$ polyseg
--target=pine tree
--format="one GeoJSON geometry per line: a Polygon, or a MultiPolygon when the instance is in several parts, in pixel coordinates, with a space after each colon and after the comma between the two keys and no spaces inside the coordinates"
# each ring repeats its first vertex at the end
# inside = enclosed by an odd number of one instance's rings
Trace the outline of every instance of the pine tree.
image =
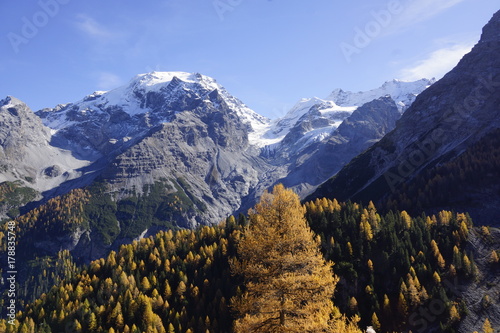
{"type": "Polygon", "coordinates": [[[370,272],[373,272],[374,270],[374,268],[373,263],[371,259],[368,259],[367,264],[368,267],[370,272]]]}
{"type": "Polygon", "coordinates": [[[494,333],[494,329],[492,327],[490,322],[488,318],[486,318],[482,328],[483,329],[483,333],[494,333]]]}
{"type": "Polygon", "coordinates": [[[401,214],[401,218],[402,218],[406,228],[409,229],[410,229],[412,225],[412,221],[410,216],[409,215],[406,211],[402,211],[401,214]]]}
{"type": "Polygon", "coordinates": [[[367,240],[367,241],[371,241],[373,238],[373,232],[371,226],[368,221],[367,216],[366,217],[363,213],[361,216],[361,221],[359,226],[361,238],[367,240]]]}
{"type": "Polygon", "coordinates": [[[172,292],[169,282],[167,281],[169,280],[165,281],[165,285],[163,295],[167,301],[171,296],[172,294],[172,292]]]}
{"type": "Polygon", "coordinates": [[[398,311],[402,318],[406,318],[408,314],[408,307],[407,302],[405,298],[403,293],[402,292],[399,294],[397,308],[398,306],[398,311]]]}
{"type": "Polygon", "coordinates": [[[462,262],[463,260],[463,265],[466,275],[469,276],[471,275],[473,270],[472,268],[472,264],[469,258],[465,253],[463,256],[462,262]]]}
{"type": "Polygon", "coordinates": [[[320,242],[307,225],[304,215],[306,209],[301,206],[298,196],[291,190],[285,189],[283,185],[276,185],[273,190],[273,194],[265,192],[260,201],[250,213],[250,225],[238,246],[238,251],[241,261],[232,265],[233,273],[242,275],[245,281],[246,291],[241,298],[233,299],[233,308],[238,312],[240,317],[235,324],[235,332],[306,332],[328,330],[330,323],[330,316],[333,310],[332,296],[338,279],[332,274],[332,263],[325,262],[320,251],[320,242]]]}
{"type": "Polygon", "coordinates": [[[94,312],[93,311],[90,315],[88,323],[88,330],[91,332],[93,332],[97,330],[97,321],[96,316],[94,312]]]}
{"type": "Polygon", "coordinates": [[[351,297],[349,301],[349,308],[352,313],[354,313],[358,311],[358,303],[355,297],[351,297]]]}
{"type": "Polygon", "coordinates": [[[180,281],[179,283],[176,291],[179,296],[182,297],[186,291],[187,290],[186,283],[185,285],[184,281],[180,281]]]}
{"type": "Polygon", "coordinates": [[[379,331],[381,326],[378,318],[375,312],[373,312],[373,314],[371,318],[372,327],[376,330],[374,331],[379,331]]]}
{"type": "Polygon", "coordinates": [[[496,251],[494,250],[493,249],[490,255],[489,261],[491,264],[495,264],[499,263],[500,260],[498,255],[496,251]]]}
{"type": "Polygon", "coordinates": [[[392,314],[390,301],[388,296],[386,295],[388,294],[384,294],[383,305],[383,309],[385,316],[389,317],[392,314]]]}
{"type": "Polygon", "coordinates": [[[141,285],[141,290],[145,292],[149,291],[151,289],[151,285],[149,280],[146,276],[142,278],[141,285]]]}

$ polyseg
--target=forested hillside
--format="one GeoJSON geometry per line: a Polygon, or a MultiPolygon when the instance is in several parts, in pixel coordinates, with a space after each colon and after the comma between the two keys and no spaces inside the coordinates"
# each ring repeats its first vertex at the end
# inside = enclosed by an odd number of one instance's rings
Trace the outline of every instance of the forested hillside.
{"type": "MultiPolygon", "coordinates": [[[[65,279],[27,307],[17,318],[19,325],[13,327],[3,320],[0,324],[0,331],[13,332],[196,332],[230,332],[236,317],[230,306],[232,297],[239,295],[245,290],[244,278],[230,273],[230,261],[240,258],[236,247],[248,228],[247,218],[242,214],[238,219],[230,217],[221,225],[190,230],[167,231],[123,246],[116,252],[112,252],[105,258],[94,261],[74,273],[68,272],[65,279]]],[[[473,255],[466,248],[473,221],[466,214],[443,211],[436,215],[412,217],[404,211],[380,215],[372,202],[367,207],[354,203],[340,203],[335,200],[320,199],[305,204],[305,216],[310,226],[320,238],[320,242],[325,258],[334,262],[332,274],[339,277],[333,300],[336,307],[348,317],[359,318],[361,327],[372,326],[379,332],[403,331],[434,327],[446,332],[453,332],[467,311],[458,287],[470,284],[479,274],[473,255]],[[431,311],[433,320],[422,320],[422,314],[431,311]]]]}
{"type": "Polygon", "coordinates": [[[469,217],[465,214],[443,211],[435,216],[421,216],[412,218],[405,212],[391,212],[381,217],[372,202],[366,207],[353,203],[340,204],[335,200],[319,199],[313,202],[306,203],[308,220],[312,228],[322,237],[325,257],[336,263],[334,270],[341,278],[336,294],[335,301],[342,311],[350,315],[359,314],[364,325],[373,325],[377,330],[388,331],[400,331],[419,327],[421,318],[418,314],[420,309],[427,309],[432,305],[439,304],[439,310],[430,326],[438,326],[443,331],[451,331],[467,312],[455,286],[470,283],[478,273],[473,259],[465,250],[472,223],[469,217]]]}
{"type": "MultiPolygon", "coordinates": [[[[189,230],[161,232],[156,236],[122,246],[119,252],[111,252],[107,258],[94,261],[73,279],[69,279],[52,288],[50,292],[28,306],[19,319],[20,323],[15,331],[58,332],[206,332],[223,332],[229,330],[231,323],[228,303],[238,285],[230,276],[227,258],[233,251],[234,240],[240,235],[239,231],[221,227],[204,227],[194,231],[189,230]]],[[[0,330],[11,332],[12,327],[4,322],[0,326],[0,330]]]]}
{"type": "Polygon", "coordinates": [[[447,207],[461,207],[471,213],[475,219],[498,226],[497,221],[491,220],[491,216],[495,215],[500,206],[498,199],[500,192],[500,185],[498,181],[500,177],[500,129],[497,129],[483,138],[450,162],[429,169],[408,182],[396,187],[394,191],[382,200],[388,209],[397,209],[410,211],[416,213],[426,210],[437,210],[447,207]]]}

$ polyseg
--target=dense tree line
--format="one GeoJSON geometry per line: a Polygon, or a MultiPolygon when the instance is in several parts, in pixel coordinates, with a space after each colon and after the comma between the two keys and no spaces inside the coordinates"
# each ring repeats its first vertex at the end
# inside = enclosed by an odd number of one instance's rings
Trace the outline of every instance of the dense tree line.
{"type": "Polygon", "coordinates": [[[240,231],[234,222],[233,228],[219,227],[204,227],[194,231],[188,230],[161,232],[154,237],[146,238],[128,245],[122,246],[118,252],[111,252],[107,258],[94,261],[74,278],[70,278],[55,286],[38,300],[27,306],[14,330],[12,326],[4,322],[0,322],[0,331],[13,332],[166,332],[222,332],[229,331],[232,323],[228,304],[238,284],[232,280],[227,259],[234,250],[234,243],[240,236],[240,231]]]}
{"type": "Polygon", "coordinates": [[[25,205],[31,201],[35,200],[38,193],[35,190],[28,187],[24,187],[21,181],[10,182],[6,181],[7,182],[0,183],[0,213],[4,214],[11,218],[14,218],[20,214],[20,208],[25,205]]]}
{"type": "MultiPolygon", "coordinates": [[[[170,230],[123,246],[117,251],[82,268],[77,268],[71,260],[67,251],[47,263],[47,267],[59,267],[59,271],[47,269],[42,274],[51,275],[55,286],[36,300],[29,303],[23,312],[18,315],[18,326],[10,326],[4,321],[0,321],[0,331],[13,332],[229,332],[243,315],[234,302],[250,292],[248,282],[256,278],[234,269],[235,260],[241,262],[252,259],[245,255],[245,241],[255,226],[276,226],[275,213],[268,214],[269,210],[261,204],[249,216],[231,217],[218,226],[202,227],[195,230],[170,230]]],[[[468,215],[443,211],[436,215],[412,217],[404,211],[380,215],[373,203],[365,206],[350,202],[340,203],[335,200],[319,199],[301,206],[293,205],[282,210],[290,215],[282,220],[297,225],[306,222],[319,238],[308,231],[293,232],[294,236],[305,235],[302,249],[309,248],[307,256],[312,257],[314,244],[320,245],[325,259],[334,263],[332,275],[323,280],[336,282],[333,302],[339,310],[332,309],[330,314],[338,319],[341,313],[355,320],[349,324],[345,318],[337,323],[343,323],[345,332],[359,319],[361,327],[372,325],[378,332],[399,331],[414,328],[419,323],[414,314],[439,301],[440,310],[434,325],[450,333],[466,312],[463,302],[454,288],[473,279],[477,273],[473,258],[465,249],[472,223],[468,215]]],[[[250,246],[274,246],[284,231],[266,229],[260,234],[263,238],[250,241],[250,246]]],[[[52,208],[74,217],[73,224],[86,223],[75,217],[84,216],[84,209],[62,207],[53,201],[52,208]]],[[[64,204],[73,205],[86,196],[82,191],[78,197],[68,197],[64,204]]],[[[291,267],[307,267],[294,260],[301,256],[290,256],[291,267]]],[[[272,262],[281,262],[282,255],[273,256],[270,250],[268,258],[272,262]]],[[[309,260],[316,263],[308,271],[321,267],[321,261],[309,260]]],[[[288,275],[281,280],[293,284],[293,278],[288,275]]],[[[492,254],[491,262],[498,261],[498,253],[492,254]]],[[[59,224],[57,213],[51,223],[59,224]]],[[[256,299],[248,298],[246,304],[252,303],[256,299]]],[[[26,227],[31,219],[24,217],[26,227]]],[[[319,269],[318,274],[325,274],[325,269],[319,269]]],[[[43,228],[52,228],[49,221],[43,228]]],[[[301,301],[298,308],[309,303],[301,301]]],[[[37,285],[35,276],[31,284],[37,285]]]]}
{"type": "MultiPolygon", "coordinates": [[[[74,275],[75,267],[74,261],[81,264],[88,259],[68,255],[64,252],[57,253],[67,247],[69,242],[65,242],[76,235],[88,231],[93,239],[101,239],[105,245],[110,245],[118,238],[133,238],[138,236],[143,230],[152,226],[161,226],[175,230],[175,221],[178,215],[193,209],[194,204],[178,183],[173,181],[175,188],[168,185],[165,179],[143,187],[141,192],[134,190],[123,193],[123,198],[115,201],[105,185],[99,182],[82,189],[75,189],[64,195],[52,199],[25,214],[15,218],[16,248],[16,256],[20,273],[18,277],[19,302],[32,301],[49,290],[52,285],[67,277],[74,275]],[[61,265],[61,260],[67,263],[61,265]]],[[[0,187],[0,205],[20,197],[26,190],[13,183],[2,183],[0,187]]],[[[8,224],[0,224],[0,260],[6,257],[6,242],[2,241],[7,233],[8,224]]],[[[0,285],[0,294],[3,289],[0,285]]]]}
{"type": "Polygon", "coordinates": [[[325,257],[335,262],[334,271],[341,279],[338,285],[335,301],[342,311],[349,315],[357,314],[361,316],[363,325],[372,325],[378,330],[387,331],[409,329],[418,324],[418,318],[414,315],[421,308],[427,307],[431,301],[438,302],[441,307],[435,323],[441,325],[442,331],[452,331],[466,311],[464,303],[456,293],[456,285],[466,283],[475,277],[477,270],[474,259],[464,250],[472,223],[468,215],[442,211],[437,215],[412,218],[405,212],[390,212],[383,216],[379,215],[375,206],[371,203],[366,207],[353,203],[339,203],[335,200],[319,199],[313,202],[306,203],[308,223],[322,238],[325,257]]]}
{"type": "Polygon", "coordinates": [[[414,179],[402,184],[384,200],[383,206],[389,209],[407,210],[411,213],[418,214],[423,211],[440,207],[457,206],[457,203],[464,203],[468,205],[483,198],[476,198],[471,188],[476,189],[487,188],[492,184],[497,184],[500,177],[500,129],[489,134],[451,161],[427,170],[414,179]]]}

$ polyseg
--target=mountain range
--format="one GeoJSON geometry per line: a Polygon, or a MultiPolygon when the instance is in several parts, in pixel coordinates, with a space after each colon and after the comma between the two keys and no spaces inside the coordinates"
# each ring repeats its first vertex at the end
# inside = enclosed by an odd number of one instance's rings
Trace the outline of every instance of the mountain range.
{"type": "Polygon", "coordinates": [[[97,182],[106,184],[106,190],[116,202],[132,196],[148,196],[146,186],[158,184],[169,194],[176,194],[184,200],[184,210],[175,215],[174,224],[186,227],[215,223],[236,212],[245,212],[265,190],[277,182],[282,182],[304,196],[333,175],[344,165],[394,128],[396,122],[417,96],[434,82],[425,79],[410,83],[393,80],[372,91],[353,93],[338,89],[325,99],[311,98],[301,100],[282,118],[270,120],[254,112],[213,79],[204,75],[179,72],[153,72],[136,76],[125,86],[106,92],[95,92],[76,102],[32,112],[27,105],[12,96],[0,101],[0,113],[2,128],[0,135],[0,152],[2,159],[0,182],[9,185],[8,193],[14,193],[16,200],[3,200],[2,217],[14,217],[20,207],[22,213],[54,197],[97,182]],[[330,159],[335,163],[322,163],[330,159]]]}
{"type": "Polygon", "coordinates": [[[69,229],[71,234],[52,239],[49,247],[44,239],[40,248],[79,250],[82,258],[97,258],[107,251],[135,238],[153,234],[161,228],[190,227],[217,223],[232,214],[245,213],[265,191],[278,182],[294,189],[301,197],[311,199],[325,197],[366,202],[373,200],[383,209],[404,209],[417,214],[421,211],[433,212],[457,207],[470,212],[479,223],[486,223],[490,215],[498,210],[499,195],[497,155],[493,138],[497,137],[499,104],[498,19],[498,13],[484,29],[480,42],[451,72],[438,81],[424,79],[414,82],[390,81],[371,91],[354,93],[337,89],[324,99],[315,97],[300,100],[284,117],[271,120],[253,111],[212,78],[197,73],[171,72],[155,72],[137,75],[128,84],[107,92],[94,92],[79,101],[33,112],[25,103],[13,97],[0,100],[0,218],[13,218],[50,202],[52,198],[71,194],[76,189],[85,189],[91,199],[78,219],[85,222],[69,229]],[[97,245],[92,250],[86,244],[97,245]]]}

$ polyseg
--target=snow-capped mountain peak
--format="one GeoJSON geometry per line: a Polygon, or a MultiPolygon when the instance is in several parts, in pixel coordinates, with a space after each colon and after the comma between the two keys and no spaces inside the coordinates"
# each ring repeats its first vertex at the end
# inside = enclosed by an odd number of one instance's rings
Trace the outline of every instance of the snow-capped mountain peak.
{"type": "Polygon", "coordinates": [[[386,96],[390,96],[396,103],[400,112],[403,113],[413,102],[418,94],[419,94],[435,82],[435,79],[423,79],[412,82],[408,82],[395,79],[394,80],[385,82],[381,87],[367,91],[353,92],[340,89],[336,89],[325,99],[332,101],[341,106],[360,106],[375,99],[386,96]]]}
{"type": "Polygon", "coordinates": [[[19,105],[23,105],[24,103],[18,99],[12,96],[8,96],[4,99],[0,100],[0,107],[3,107],[7,108],[19,105]]]}
{"type": "Polygon", "coordinates": [[[276,144],[286,137],[293,129],[305,121],[315,124],[312,126],[304,126],[309,129],[304,135],[304,141],[308,142],[320,140],[324,138],[334,131],[338,126],[358,108],[365,104],[383,97],[389,96],[394,100],[400,113],[403,113],[413,102],[418,94],[434,83],[434,79],[431,80],[423,79],[413,82],[407,82],[395,80],[385,82],[381,87],[367,91],[354,93],[340,89],[335,89],[326,99],[321,99],[317,97],[309,98],[304,98],[297,102],[284,117],[274,120],[268,125],[268,129],[260,142],[261,146],[276,144]]]}
{"type": "Polygon", "coordinates": [[[37,112],[42,118],[45,125],[56,131],[72,126],[76,123],[86,122],[105,121],[118,114],[125,114],[129,117],[146,117],[151,125],[168,122],[174,114],[194,108],[193,103],[200,101],[210,102],[211,94],[216,93],[228,106],[248,127],[250,144],[258,141],[262,131],[268,124],[269,120],[253,111],[231,94],[213,78],[197,73],[175,72],[152,72],[137,75],[127,84],[109,91],[96,91],[77,102],[58,106],[52,109],[45,109],[37,112]]]}
{"type": "Polygon", "coordinates": [[[315,116],[339,119],[339,113],[351,113],[356,108],[340,106],[333,101],[321,99],[317,97],[312,98],[304,98],[297,102],[284,117],[274,120],[265,136],[270,142],[279,140],[285,137],[294,126],[303,118],[308,114],[315,113],[315,116]]]}

